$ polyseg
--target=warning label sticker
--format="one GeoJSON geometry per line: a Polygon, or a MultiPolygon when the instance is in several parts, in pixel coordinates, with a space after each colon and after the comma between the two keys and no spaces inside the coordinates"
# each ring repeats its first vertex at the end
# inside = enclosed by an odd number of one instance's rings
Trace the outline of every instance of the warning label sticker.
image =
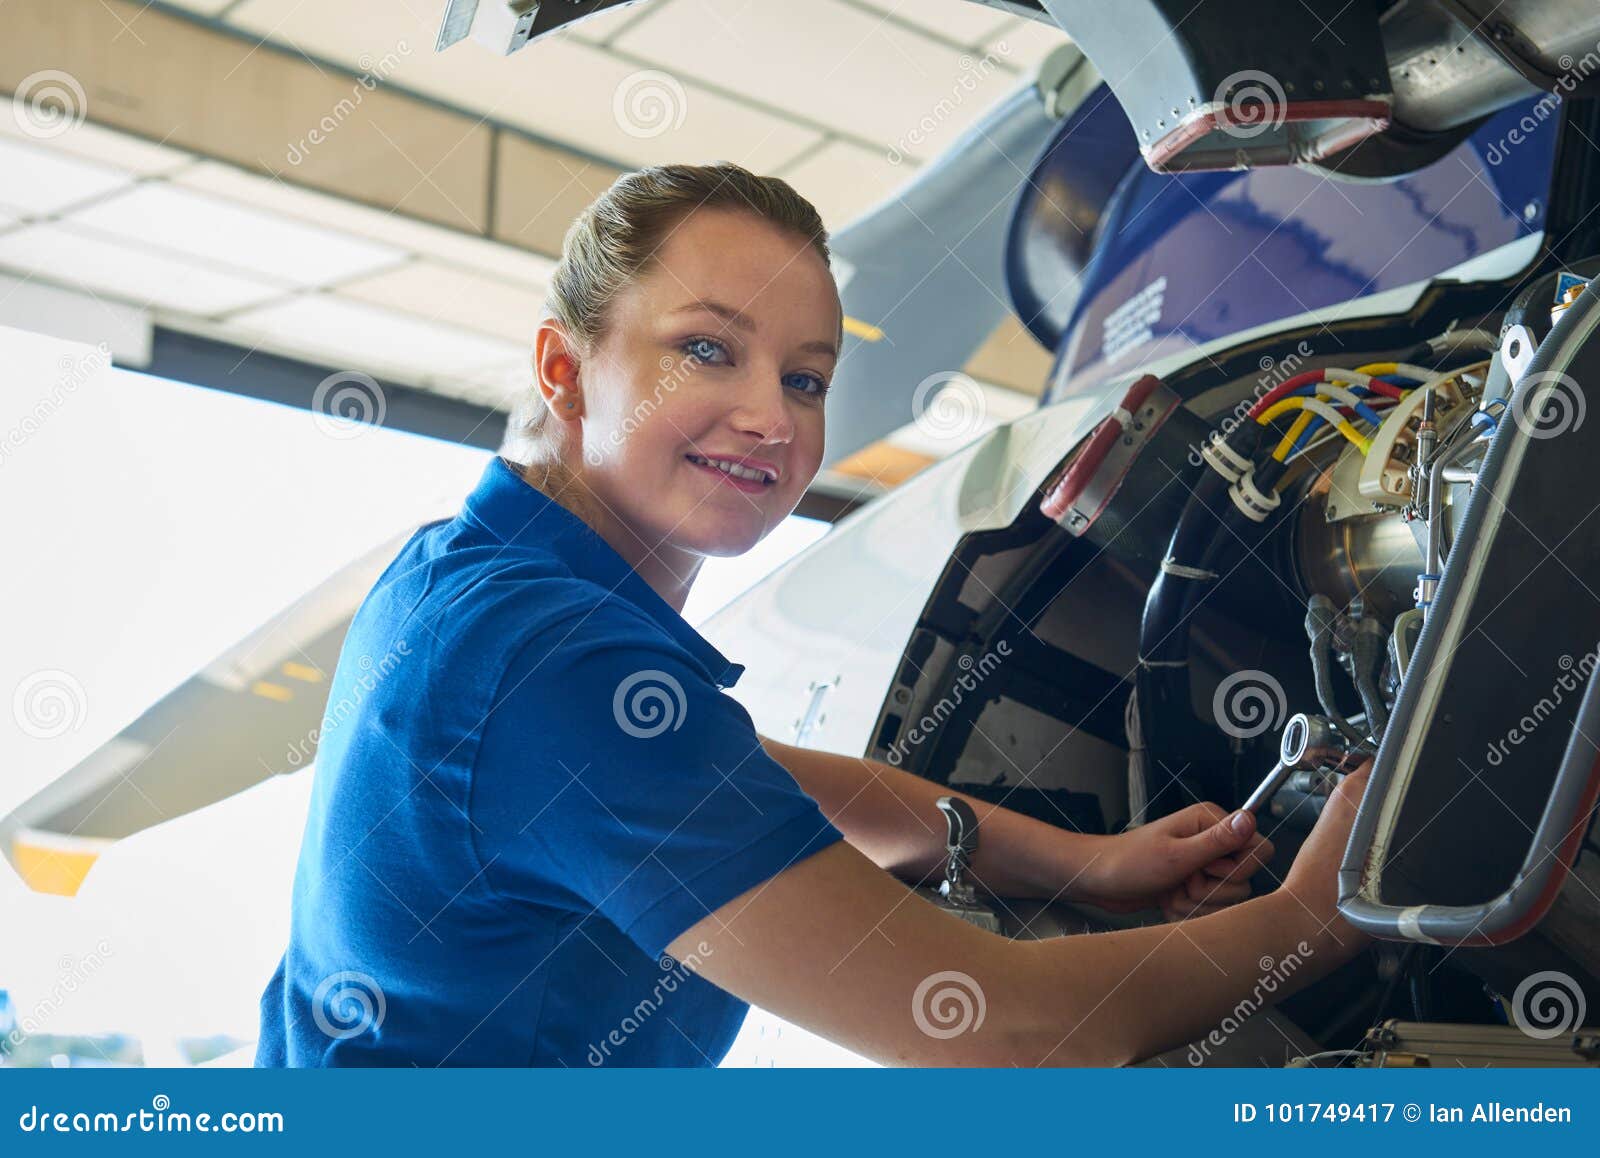
{"type": "Polygon", "coordinates": [[[1102,354],[1107,363],[1114,363],[1153,338],[1153,326],[1160,321],[1167,279],[1163,276],[1142,289],[1106,316],[1103,323],[1102,354]]]}

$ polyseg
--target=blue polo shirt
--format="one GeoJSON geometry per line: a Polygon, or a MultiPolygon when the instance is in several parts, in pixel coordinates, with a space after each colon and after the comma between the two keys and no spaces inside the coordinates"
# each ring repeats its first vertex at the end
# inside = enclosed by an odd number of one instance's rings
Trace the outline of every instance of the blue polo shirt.
{"type": "Polygon", "coordinates": [[[730,1047],[748,1006],[692,971],[715,950],[703,941],[679,961],[665,956],[666,946],[709,913],[842,837],[782,766],[765,754],[747,711],[724,690],[743,673],[678,615],[591,527],[494,458],[457,516],[421,527],[386,569],[355,615],[334,674],[318,746],[311,803],[296,871],[288,947],[261,998],[257,1066],[714,1065],[730,1047]]]}

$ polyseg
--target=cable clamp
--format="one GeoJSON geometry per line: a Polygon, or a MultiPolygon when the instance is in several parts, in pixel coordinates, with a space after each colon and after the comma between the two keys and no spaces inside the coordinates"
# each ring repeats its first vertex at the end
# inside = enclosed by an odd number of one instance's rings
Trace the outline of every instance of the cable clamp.
{"type": "Polygon", "coordinates": [[[1281,497],[1274,491],[1262,491],[1254,482],[1254,470],[1240,478],[1230,491],[1230,497],[1239,511],[1254,522],[1261,523],[1281,504],[1281,497]]]}
{"type": "Polygon", "coordinates": [[[1202,459],[1218,473],[1230,484],[1236,483],[1252,466],[1251,460],[1234,451],[1218,431],[1212,431],[1200,451],[1202,459]]]}
{"type": "Polygon", "coordinates": [[[1211,580],[1218,578],[1218,573],[1202,568],[1192,567],[1178,563],[1170,556],[1162,560],[1160,570],[1164,573],[1191,580],[1211,580]]]}

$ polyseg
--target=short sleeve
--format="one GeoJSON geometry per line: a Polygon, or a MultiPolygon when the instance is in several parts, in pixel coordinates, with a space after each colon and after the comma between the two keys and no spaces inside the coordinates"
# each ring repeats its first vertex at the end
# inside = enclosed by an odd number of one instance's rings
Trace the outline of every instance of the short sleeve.
{"type": "Polygon", "coordinates": [[[601,914],[650,955],[659,955],[673,939],[724,904],[843,837],[783,766],[768,756],[743,705],[716,687],[689,653],[642,615],[612,604],[597,608],[577,624],[561,624],[524,645],[513,655],[483,729],[468,800],[475,845],[491,888],[514,900],[601,914]]]}

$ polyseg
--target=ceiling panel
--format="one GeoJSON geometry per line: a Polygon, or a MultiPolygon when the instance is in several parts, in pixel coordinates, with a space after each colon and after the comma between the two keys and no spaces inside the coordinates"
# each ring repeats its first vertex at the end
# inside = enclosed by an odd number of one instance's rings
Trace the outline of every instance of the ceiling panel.
{"type": "Polygon", "coordinates": [[[895,20],[907,22],[945,39],[967,46],[978,45],[999,34],[1014,18],[996,9],[967,0],[855,0],[855,4],[868,6],[895,20]]]}
{"type": "Polygon", "coordinates": [[[556,38],[505,57],[475,42],[463,42],[440,54],[433,50],[443,0],[415,0],[399,7],[388,0],[345,0],[337,5],[302,3],[298,0],[246,0],[228,15],[229,23],[332,59],[359,72],[387,60],[381,78],[591,153],[637,165],[673,160],[695,161],[726,157],[763,172],[778,168],[818,141],[818,134],[784,117],[775,116],[697,87],[688,77],[639,77],[641,68],[574,37],[556,38]]]}
{"type": "Polygon", "coordinates": [[[48,281],[85,287],[142,306],[151,306],[208,316],[262,302],[284,293],[282,287],[161,254],[149,248],[125,244],[106,236],[78,233],[61,224],[33,225],[0,236],[0,266],[25,273],[37,273],[48,281]]]}
{"type": "Polygon", "coordinates": [[[974,59],[973,55],[886,23],[880,15],[833,0],[808,0],[804,3],[753,4],[746,0],[678,0],[648,13],[616,39],[615,47],[684,74],[701,75],[779,108],[803,106],[805,114],[843,133],[897,147],[902,153],[924,159],[937,154],[1019,82],[1016,74],[999,62],[974,59]]]}
{"type": "Polygon", "coordinates": [[[250,174],[222,162],[201,162],[174,178],[178,184],[218,195],[276,213],[380,241],[396,247],[429,255],[435,259],[529,285],[544,286],[555,264],[551,258],[436,225],[296,186],[282,180],[250,174]]]}
{"type": "Polygon", "coordinates": [[[907,160],[895,166],[885,154],[846,141],[833,141],[782,173],[783,177],[817,206],[830,232],[836,231],[895,192],[913,176],[916,166],[907,160]]]}
{"type": "Polygon", "coordinates": [[[0,136],[0,207],[16,216],[40,216],[54,213],[70,205],[97,197],[129,184],[133,178],[126,172],[63,154],[42,144],[0,136]]]}
{"type": "Polygon", "coordinates": [[[71,215],[70,220],[77,225],[140,241],[189,256],[203,258],[300,286],[316,286],[372,272],[403,260],[404,252],[393,247],[261,211],[204,194],[158,182],[145,184],[71,215]]]}
{"type": "Polygon", "coordinates": [[[340,295],[504,338],[530,348],[544,302],[541,291],[424,260],[420,260],[340,287],[340,295]]]}
{"type": "Polygon", "coordinates": [[[651,0],[650,4],[630,4],[609,9],[553,35],[557,37],[569,37],[597,44],[602,44],[613,39],[629,26],[644,15],[645,8],[667,4],[671,0],[651,0]]]}
{"type": "Polygon", "coordinates": [[[505,364],[523,353],[517,344],[328,294],[307,294],[260,309],[244,312],[229,319],[230,329],[269,342],[273,349],[292,352],[330,366],[410,381],[430,375],[463,376],[483,366],[505,364]]]}
{"type": "Polygon", "coordinates": [[[195,159],[185,151],[156,144],[85,120],[77,124],[69,131],[44,140],[33,139],[19,127],[15,117],[0,116],[0,136],[29,141],[58,155],[65,154],[100,163],[136,176],[150,176],[168,173],[193,163],[195,159]]]}
{"type": "Polygon", "coordinates": [[[1017,18],[1012,25],[984,44],[984,50],[1008,65],[1030,75],[1050,52],[1068,42],[1066,34],[1058,28],[1025,18],[1017,18]]]}

